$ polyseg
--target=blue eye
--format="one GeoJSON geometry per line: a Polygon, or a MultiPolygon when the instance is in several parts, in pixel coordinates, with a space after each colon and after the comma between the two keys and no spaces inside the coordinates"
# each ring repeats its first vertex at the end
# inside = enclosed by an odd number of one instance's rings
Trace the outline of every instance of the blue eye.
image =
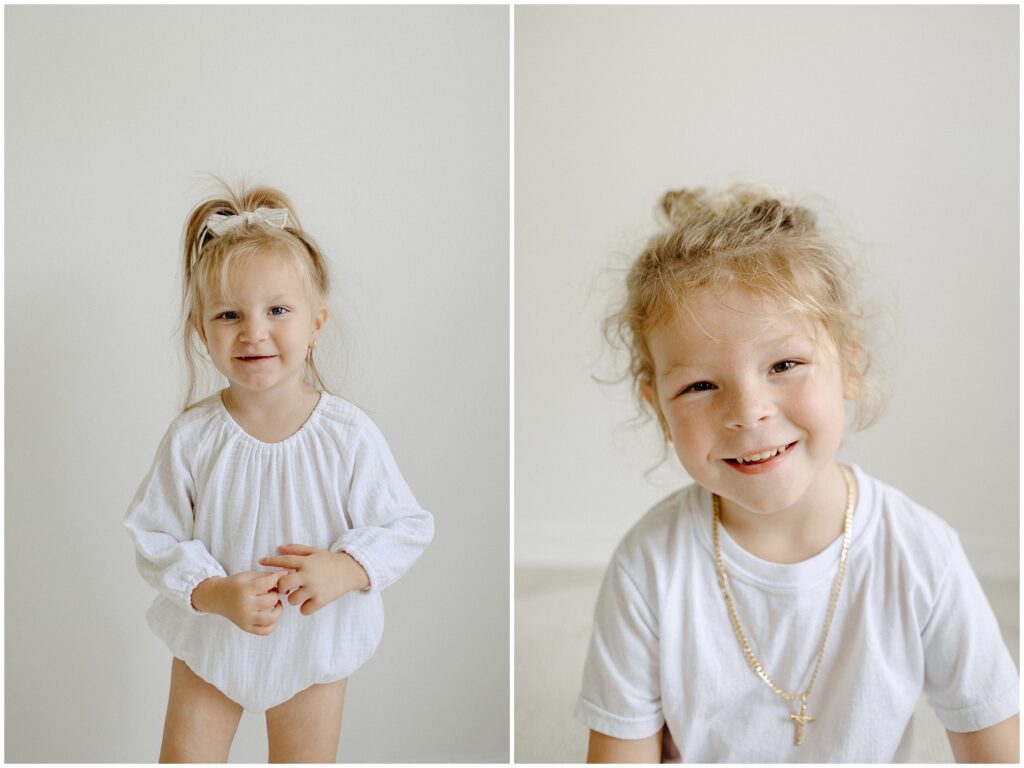
{"type": "Polygon", "coordinates": [[[272,307],[270,311],[272,315],[276,316],[280,316],[288,312],[288,309],[280,306],[275,306],[277,307],[272,307]]]}
{"type": "Polygon", "coordinates": [[[802,364],[793,360],[785,360],[779,362],[772,366],[771,371],[774,373],[780,373],[788,371],[802,364]]]}

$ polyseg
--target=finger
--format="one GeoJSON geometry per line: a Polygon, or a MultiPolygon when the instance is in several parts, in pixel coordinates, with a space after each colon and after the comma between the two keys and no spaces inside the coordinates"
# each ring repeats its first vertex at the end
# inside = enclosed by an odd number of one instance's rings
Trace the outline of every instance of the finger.
{"type": "Polygon", "coordinates": [[[280,584],[283,579],[288,576],[292,575],[295,571],[285,570],[280,570],[274,572],[273,586],[280,592],[280,584]]]}
{"type": "Polygon", "coordinates": [[[266,571],[260,578],[254,581],[254,585],[257,590],[257,594],[275,593],[279,591],[279,584],[282,577],[293,572],[286,570],[278,570],[267,573],[266,571]]]}
{"type": "Polygon", "coordinates": [[[307,555],[318,551],[316,548],[302,544],[288,544],[279,546],[279,551],[297,555],[307,555]]]}
{"type": "Polygon", "coordinates": [[[297,569],[302,564],[303,560],[302,556],[290,555],[284,555],[282,556],[270,556],[262,558],[257,562],[261,565],[273,567],[297,569]]]}
{"type": "Polygon", "coordinates": [[[249,572],[253,581],[266,580],[275,582],[280,576],[290,572],[290,571],[282,567],[278,567],[277,569],[269,571],[263,570],[253,571],[249,572]]]}
{"type": "Polygon", "coordinates": [[[276,623],[284,608],[279,601],[274,606],[266,610],[259,611],[256,618],[254,620],[254,624],[265,627],[272,626],[276,623]]]}
{"type": "Polygon", "coordinates": [[[322,607],[317,599],[310,599],[303,603],[300,608],[300,612],[304,615],[308,616],[314,613],[322,607]]]}
{"type": "Polygon", "coordinates": [[[288,597],[288,602],[293,605],[300,605],[304,602],[312,597],[311,591],[305,585],[292,592],[288,597]]]}
{"type": "Polygon", "coordinates": [[[284,595],[288,595],[292,593],[296,590],[305,585],[307,577],[303,571],[291,571],[278,582],[278,592],[284,595]]]}

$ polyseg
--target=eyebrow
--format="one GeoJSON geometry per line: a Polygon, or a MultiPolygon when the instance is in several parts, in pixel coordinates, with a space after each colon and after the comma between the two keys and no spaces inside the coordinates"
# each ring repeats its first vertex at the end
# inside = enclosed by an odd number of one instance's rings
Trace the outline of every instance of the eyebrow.
{"type": "MultiPolygon", "coordinates": [[[[702,367],[702,363],[699,361],[692,363],[681,361],[674,362],[661,373],[658,377],[660,379],[665,379],[678,370],[692,369],[702,367]]],[[[804,341],[811,342],[811,339],[792,334],[782,336],[767,340],[762,345],[767,347],[772,346],[777,346],[796,341],[804,341]]]]}
{"type": "MultiPolygon", "coordinates": [[[[288,300],[293,300],[292,295],[280,293],[266,300],[266,304],[273,304],[288,300]]],[[[226,299],[218,297],[216,301],[210,302],[209,306],[211,307],[233,306],[233,303],[226,300],[226,299]]]]}

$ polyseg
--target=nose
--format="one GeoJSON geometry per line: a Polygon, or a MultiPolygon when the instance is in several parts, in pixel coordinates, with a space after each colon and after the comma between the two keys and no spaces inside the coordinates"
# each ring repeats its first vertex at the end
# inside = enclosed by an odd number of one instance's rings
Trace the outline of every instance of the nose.
{"type": "Polygon", "coordinates": [[[771,418],[777,410],[767,385],[751,384],[744,384],[735,388],[727,402],[725,416],[725,423],[730,429],[743,430],[753,429],[771,418]]]}
{"type": "Polygon", "coordinates": [[[267,328],[265,323],[262,318],[256,317],[251,317],[243,321],[240,340],[244,342],[256,342],[261,341],[267,337],[267,328]]]}

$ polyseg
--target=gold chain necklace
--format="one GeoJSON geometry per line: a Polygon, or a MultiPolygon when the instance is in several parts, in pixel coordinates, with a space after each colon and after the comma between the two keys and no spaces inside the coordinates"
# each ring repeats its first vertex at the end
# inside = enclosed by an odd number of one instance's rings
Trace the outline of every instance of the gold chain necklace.
{"type": "Polygon", "coordinates": [[[719,496],[712,493],[714,515],[713,520],[713,539],[718,580],[727,608],[731,624],[745,656],[753,671],[779,696],[787,702],[799,700],[801,705],[799,714],[790,714],[789,719],[793,720],[795,726],[794,745],[799,747],[802,743],[804,726],[814,721],[814,717],[807,714],[807,701],[818,675],[844,577],[851,536],[855,485],[851,472],[847,467],[840,465],[847,488],[847,501],[845,513],[843,542],[838,569],[811,679],[806,688],[800,693],[790,693],[782,690],[768,675],[754,653],[741,627],[730,591],[723,561],[719,535],[721,504],[719,496]]]}

